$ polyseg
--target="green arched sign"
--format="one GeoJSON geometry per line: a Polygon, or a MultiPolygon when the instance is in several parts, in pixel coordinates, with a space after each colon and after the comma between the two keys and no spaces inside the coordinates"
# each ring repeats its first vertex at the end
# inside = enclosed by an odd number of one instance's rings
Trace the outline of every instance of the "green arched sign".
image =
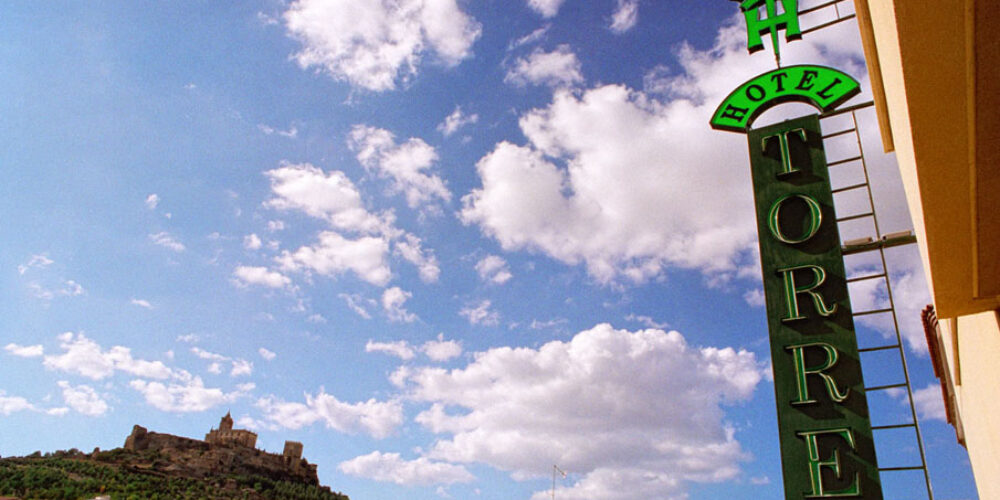
{"type": "Polygon", "coordinates": [[[746,133],[756,118],[766,110],[780,103],[795,101],[811,104],[822,112],[832,110],[860,92],[860,83],[851,76],[837,69],[815,65],[796,65],[777,69],[757,76],[739,86],[720,105],[714,113],[710,123],[714,129],[746,133]]]}

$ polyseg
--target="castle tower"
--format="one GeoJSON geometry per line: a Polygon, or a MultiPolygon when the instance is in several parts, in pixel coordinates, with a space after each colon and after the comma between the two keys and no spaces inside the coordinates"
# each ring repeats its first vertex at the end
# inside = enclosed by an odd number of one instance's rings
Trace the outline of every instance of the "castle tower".
{"type": "Polygon", "coordinates": [[[219,430],[223,431],[228,430],[232,430],[234,422],[231,416],[230,412],[227,411],[227,414],[221,419],[220,423],[219,430]]]}

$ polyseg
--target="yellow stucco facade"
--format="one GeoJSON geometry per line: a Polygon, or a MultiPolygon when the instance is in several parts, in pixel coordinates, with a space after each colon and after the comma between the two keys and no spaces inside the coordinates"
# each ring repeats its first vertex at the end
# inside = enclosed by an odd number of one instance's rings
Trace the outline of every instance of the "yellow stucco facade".
{"type": "Polygon", "coordinates": [[[968,450],[981,499],[1000,498],[1000,338],[1000,170],[1000,38],[994,31],[1000,18],[1000,3],[986,0],[959,0],[944,2],[925,0],[854,0],[885,149],[895,151],[937,318],[942,347],[940,363],[948,373],[944,394],[957,419],[954,423],[968,450]]]}

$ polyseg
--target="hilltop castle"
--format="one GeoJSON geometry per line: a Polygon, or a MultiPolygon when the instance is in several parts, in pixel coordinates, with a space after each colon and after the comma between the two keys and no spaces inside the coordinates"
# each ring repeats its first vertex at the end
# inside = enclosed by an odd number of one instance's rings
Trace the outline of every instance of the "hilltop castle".
{"type": "Polygon", "coordinates": [[[206,435],[204,440],[199,440],[150,431],[136,424],[125,442],[124,448],[133,451],[153,450],[167,455],[176,466],[203,476],[221,472],[247,472],[264,475],[275,479],[301,481],[318,486],[317,466],[302,458],[303,444],[295,441],[286,441],[281,455],[256,449],[257,433],[243,429],[234,429],[232,416],[228,413],[220,419],[219,428],[212,428],[206,435]]]}

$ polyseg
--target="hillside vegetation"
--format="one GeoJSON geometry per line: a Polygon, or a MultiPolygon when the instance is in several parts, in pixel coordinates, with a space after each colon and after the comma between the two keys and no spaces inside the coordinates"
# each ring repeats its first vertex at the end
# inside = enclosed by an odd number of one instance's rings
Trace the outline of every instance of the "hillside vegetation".
{"type": "Polygon", "coordinates": [[[331,491],[325,487],[272,479],[265,476],[221,474],[203,478],[187,477],[171,462],[170,457],[160,452],[149,450],[138,452],[118,448],[110,451],[95,451],[89,455],[75,449],[42,455],[37,452],[29,456],[0,459],[0,495],[29,499],[90,499],[101,495],[114,499],[244,499],[248,500],[285,499],[349,500],[348,496],[331,491]]]}

